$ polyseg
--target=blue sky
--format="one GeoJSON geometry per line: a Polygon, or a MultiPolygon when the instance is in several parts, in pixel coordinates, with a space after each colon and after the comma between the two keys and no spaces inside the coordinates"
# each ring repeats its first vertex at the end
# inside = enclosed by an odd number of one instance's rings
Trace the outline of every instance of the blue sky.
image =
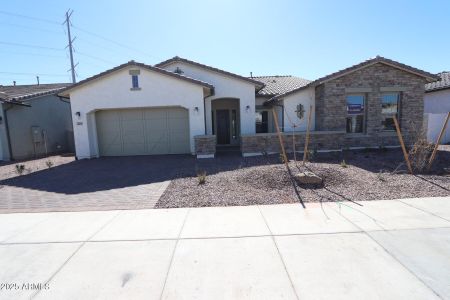
{"type": "Polygon", "coordinates": [[[161,1],[58,1],[54,0],[26,1],[20,0],[8,1],[2,0],[0,8],[0,84],[12,84],[13,79],[19,84],[36,83],[35,75],[40,75],[41,82],[69,82],[71,77],[67,71],[70,67],[66,47],[67,39],[63,24],[65,11],[70,8],[74,10],[72,17],[75,51],[75,61],[79,63],[77,68],[78,80],[88,77],[132,59],[145,63],[152,64],[177,55],[246,76],[252,71],[254,75],[280,75],[289,74],[312,79],[328,74],[375,56],[380,55],[435,73],[450,69],[450,0],[411,1],[401,0],[355,1],[351,0],[331,1],[268,1],[264,0],[194,1],[169,0],[161,1]]]}

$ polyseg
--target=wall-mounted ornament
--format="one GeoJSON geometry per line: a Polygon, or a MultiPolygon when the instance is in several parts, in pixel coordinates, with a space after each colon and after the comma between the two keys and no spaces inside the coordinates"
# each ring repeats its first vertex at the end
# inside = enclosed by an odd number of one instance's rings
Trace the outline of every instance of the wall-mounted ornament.
{"type": "Polygon", "coordinates": [[[297,116],[299,119],[303,119],[304,117],[305,110],[303,105],[302,104],[298,104],[296,108],[298,108],[295,111],[297,115],[297,116]]]}

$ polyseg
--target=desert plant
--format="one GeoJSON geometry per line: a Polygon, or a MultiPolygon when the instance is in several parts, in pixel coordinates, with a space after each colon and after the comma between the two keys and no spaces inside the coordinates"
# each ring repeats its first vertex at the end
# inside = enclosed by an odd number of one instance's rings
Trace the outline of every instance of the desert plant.
{"type": "Polygon", "coordinates": [[[206,182],[207,174],[206,176],[206,171],[202,170],[204,171],[199,171],[197,174],[198,184],[201,185],[205,184],[206,182]]]}
{"type": "Polygon", "coordinates": [[[377,175],[377,177],[380,181],[385,182],[386,182],[386,178],[384,178],[382,170],[381,169],[377,175]]]}
{"type": "Polygon", "coordinates": [[[53,167],[54,164],[53,163],[51,160],[48,160],[44,163],[46,163],[46,165],[49,169],[53,167]]]}
{"type": "Polygon", "coordinates": [[[343,159],[340,164],[341,167],[343,168],[347,168],[348,166],[345,160],[343,159]]]}
{"type": "Polygon", "coordinates": [[[15,170],[17,174],[22,175],[24,173],[25,169],[25,165],[23,164],[16,164],[15,166],[15,170]]]}
{"type": "Polygon", "coordinates": [[[434,147],[434,144],[430,143],[425,139],[421,138],[416,141],[412,147],[409,153],[409,157],[411,164],[412,167],[419,172],[424,171],[427,166],[430,157],[434,147]]]}

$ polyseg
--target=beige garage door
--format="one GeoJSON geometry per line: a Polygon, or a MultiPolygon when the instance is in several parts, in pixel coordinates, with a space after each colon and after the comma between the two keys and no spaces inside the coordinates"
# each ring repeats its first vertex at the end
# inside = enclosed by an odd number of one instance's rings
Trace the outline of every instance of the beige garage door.
{"type": "Polygon", "coordinates": [[[139,109],[131,109],[109,110],[100,111],[96,113],[97,130],[97,134],[100,156],[106,156],[148,155],[161,154],[177,154],[190,153],[189,127],[188,110],[181,108],[143,108],[139,109]]]}

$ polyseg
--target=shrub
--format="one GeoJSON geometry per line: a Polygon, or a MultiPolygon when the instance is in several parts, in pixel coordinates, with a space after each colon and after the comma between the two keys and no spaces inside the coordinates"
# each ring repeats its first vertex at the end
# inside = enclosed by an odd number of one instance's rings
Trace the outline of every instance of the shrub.
{"type": "Polygon", "coordinates": [[[409,153],[409,157],[412,167],[419,172],[424,171],[427,166],[428,162],[429,159],[433,150],[434,146],[431,142],[430,144],[426,139],[418,139],[414,144],[409,153]]]}
{"type": "Polygon", "coordinates": [[[23,164],[16,164],[15,167],[16,173],[20,175],[22,175],[24,173],[25,169],[25,165],[23,164]]]}
{"type": "Polygon", "coordinates": [[[207,174],[206,176],[206,171],[199,171],[197,174],[198,184],[201,185],[205,184],[206,182],[207,174]]]}
{"type": "Polygon", "coordinates": [[[345,160],[343,159],[340,164],[341,167],[343,168],[347,168],[348,166],[345,160]]]}
{"type": "Polygon", "coordinates": [[[51,160],[48,160],[44,163],[46,163],[46,165],[50,170],[51,166],[52,168],[54,164],[53,163],[51,160]]]}

